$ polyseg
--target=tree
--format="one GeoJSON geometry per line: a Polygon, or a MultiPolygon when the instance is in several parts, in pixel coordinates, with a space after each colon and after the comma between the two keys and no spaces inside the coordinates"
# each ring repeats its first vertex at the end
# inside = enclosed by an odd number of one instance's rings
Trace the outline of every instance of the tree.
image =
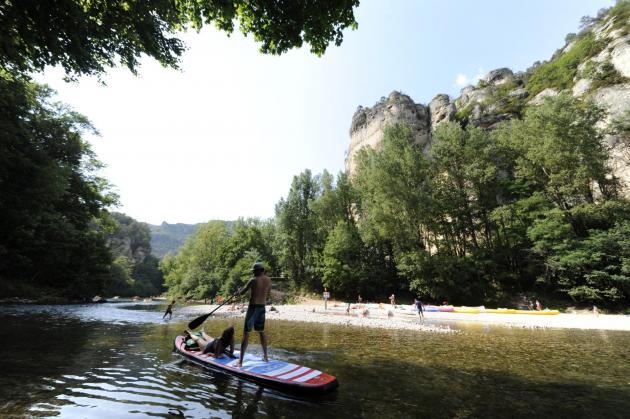
{"type": "Polygon", "coordinates": [[[314,268],[318,264],[316,260],[323,244],[317,233],[317,219],[312,207],[312,203],[320,193],[320,186],[316,178],[312,176],[311,171],[307,169],[298,176],[294,176],[292,184],[286,199],[281,199],[276,206],[277,238],[278,253],[281,265],[287,269],[288,275],[298,287],[311,287],[315,285],[316,279],[314,268]]]}
{"type": "Polygon", "coordinates": [[[383,240],[388,241],[399,251],[412,248],[426,248],[428,239],[422,227],[429,222],[431,187],[429,183],[429,164],[418,145],[414,143],[411,129],[408,125],[396,124],[386,128],[379,151],[364,149],[360,151],[354,184],[361,198],[361,205],[359,209],[361,221],[360,226],[362,236],[367,244],[383,240]]]}
{"type": "Polygon", "coordinates": [[[366,278],[363,269],[363,245],[358,230],[354,224],[345,222],[340,220],[328,236],[326,242],[323,252],[323,281],[324,285],[331,289],[335,289],[335,295],[350,297],[355,297],[358,292],[361,292],[362,284],[366,278]]]}
{"type": "Polygon", "coordinates": [[[353,10],[359,4],[359,0],[308,0],[284,1],[246,0],[218,1],[204,0],[182,0],[126,1],[122,2],[98,1],[59,0],[43,2],[23,2],[5,1],[0,4],[0,25],[3,29],[3,35],[0,39],[0,67],[19,73],[41,71],[47,66],[61,65],[69,76],[101,73],[118,62],[135,73],[140,55],[146,54],[166,66],[176,67],[185,46],[177,36],[178,32],[191,28],[199,30],[202,26],[212,24],[219,30],[232,34],[237,20],[241,33],[253,35],[254,39],[262,44],[260,49],[262,53],[279,54],[308,42],[312,52],[319,55],[324,53],[329,43],[342,44],[344,28],[357,28],[353,10]]]}
{"type": "Polygon", "coordinates": [[[96,171],[101,166],[82,135],[94,130],[86,118],[63,105],[51,101],[52,91],[44,86],[9,77],[0,71],[0,176],[0,281],[7,292],[32,294],[50,290],[74,297],[85,297],[101,291],[111,258],[105,244],[105,237],[101,217],[105,208],[115,202],[116,197],[108,191],[109,186],[105,180],[97,176],[96,171]],[[11,289],[7,284],[21,289],[11,289]]]}
{"type": "Polygon", "coordinates": [[[218,294],[231,295],[251,277],[251,268],[255,262],[262,262],[271,275],[277,274],[277,264],[272,247],[275,233],[273,222],[254,219],[239,219],[234,224],[230,233],[226,226],[226,222],[214,221],[201,225],[195,234],[187,240],[184,246],[176,256],[167,255],[160,264],[160,268],[164,274],[166,286],[170,294],[199,298],[212,298],[218,294]]]}
{"type": "Polygon", "coordinates": [[[605,199],[614,198],[617,193],[616,181],[611,178],[608,163],[609,155],[603,144],[603,133],[596,125],[603,115],[601,110],[591,103],[581,101],[566,94],[562,94],[555,98],[547,98],[541,106],[528,108],[524,120],[511,122],[498,132],[498,140],[514,150],[517,156],[515,170],[517,178],[528,184],[535,190],[540,190],[548,200],[561,210],[577,235],[586,235],[586,230],[579,220],[571,218],[571,209],[585,203],[593,203],[598,193],[605,199]]]}
{"type": "Polygon", "coordinates": [[[398,263],[410,255],[424,253],[430,248],[433,238],[426,227],[432,222],[431,198],[432,190],[429,163],[423,154],[421,147],[414,143],[411,129],[408,125],[397,124],[387,127],[379,151],[363,149],[359,154],[354,186],[360,197],[360,203],[357,207],[357,222],[361,237],[367,248],[365,250],[369,256],[366,270],[367,282],[382,295],[402,291],[408,291],[409,281],[418,274],[417,266],[412,270],[398,270],[398,263]]]}

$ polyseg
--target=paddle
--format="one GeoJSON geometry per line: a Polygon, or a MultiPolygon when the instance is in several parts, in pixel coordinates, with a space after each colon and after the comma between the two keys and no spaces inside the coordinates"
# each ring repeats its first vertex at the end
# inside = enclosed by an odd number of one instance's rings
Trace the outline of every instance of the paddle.
{"type": "Polygon", "coordinates": [[[221,307],[229,302],[235,297],[240,294],[234,294],[209,313],[201,316],[191,321],[188,325],[188,329],[192,330],[198,327],[211,315],[221,307]]]}

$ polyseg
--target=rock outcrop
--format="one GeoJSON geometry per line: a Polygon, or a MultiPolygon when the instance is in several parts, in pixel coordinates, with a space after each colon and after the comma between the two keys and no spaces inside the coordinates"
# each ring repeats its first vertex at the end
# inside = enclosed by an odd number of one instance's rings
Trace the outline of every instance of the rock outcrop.
{"type": "Polygon", "coordinates": [[[107,242],[107,245],[115,256],[124,256],[138,264],[143,262],[150,253],[150,248],[136,244],[132,238],[132,237],[127,236],[125,237],[110,237],[107,242]]]}
{"type": "Polygon", "coordinates": [[[383,98],[377,104],[370,108],[359,107],[353,117],[350,132],[351,141],[346,158],[346,170],[351,174],[356,166],[355,160],[358,151],[362,148],[367,146],[377,149],[383,137],[384,128],[388,125],[403,122],[409,124],[414,131],[414,141],[424,147],[428,146],[430,142],[430,120],[429,107],[417,104],[407,95],[394,91],[387,98],[383,98]]]}
{"type": "MultiPolygon", "coordinates": [[[[371,108],[359,107],[352,119],[350,142],[346,159],[346,169],[351,175],[356,167],[356,153],[365,146],[377,149],[383,137],[383,130],[389,124],[405,122],[411,125],[415,131],[414,140],[428,151],[430,147],[432,133],[439,124],[455,120],[487,129],[494,129],[503,121],[520,116],[525,106],[536,106],[544,102],[545,98],[560,94],[561,90],[553,86],[534,91],[531,97],[527,83],[528,74],[515,73],[506,67],[490,71],[476,86],[468,86],[462,89],[459,97],[453,99],[444,94],[438,94],[427,106],[416,103],[408,96],[395,91],[371,108]]],[[[572,86],[564,91],[593,101],[607,112],[607,117],[601,123],[602,128],[610,126],[612,122],[623,117],[630,118],[630,36],[629,31],[630,19],[622,24],[609,15],[590,29],[594,37],[602,46],[597,53],[580,63],[577,68],[572,86]]],[[[611,163],[613,174],[625,184],[625,194],[630,196],[630,141],[628,133],[610,133],[605,140],[611,148],[611,163]]],[[[552,60],[571,51],[577,40],[572,40],[554,55],[552,60]]]]}

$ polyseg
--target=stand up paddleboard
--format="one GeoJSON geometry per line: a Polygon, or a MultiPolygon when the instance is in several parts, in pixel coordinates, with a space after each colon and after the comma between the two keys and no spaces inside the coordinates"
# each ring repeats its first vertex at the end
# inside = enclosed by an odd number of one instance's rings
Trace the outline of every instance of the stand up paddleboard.
{"type": "MultiPolygon", "coordinates": [[[[242,368],[236,368],[237,359],[233,359],[225,355],[219,358],[215,358],[208,354],[204,354],[200,351],[186,349],[184,337],[178,335],[175,339],[175,350],[188,360],[209,369],[219,370],[231,374],[272,387],[286,391],[300,393],[322,394],[333,390],[339,386],[336,377],[308,367],[272,359],[265,363],[261,357],[246,353],[242,368]]],[[[239,351],[235,351],[234,356],[239,357],[239,351]]]]}

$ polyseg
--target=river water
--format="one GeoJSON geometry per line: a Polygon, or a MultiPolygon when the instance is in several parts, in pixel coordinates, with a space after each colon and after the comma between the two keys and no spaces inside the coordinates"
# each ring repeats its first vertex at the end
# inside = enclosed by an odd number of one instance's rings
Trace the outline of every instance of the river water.
{"type": "MultiPolygon", "coordinates": [[[[164,305],[149,303],[109,303],[98,305],[46,306],[0,306],[0,417],[122,418],[131,417],[284,417],[289,418],[418,417],[457,418],[480,417],[585,417],[630,418],[630,332],[562,330],[535,330],[474,325],[457,325],[458,332],[449,334],[356,328],[323,324],[267,321],[271,356],[316,368],[337,376],[340,386],[336,392],[319,399],[298,398],[218,372],[207,371],[186,362],[172,352],[174,336],[182,332],[193,316],[176,313],[172,320],[161,320],[164,305]]],[[[235,324],[238,338],[242,334],[241,319],[213,318],[206,322],[206,329],[214,335],[227,325],[235,324]]],[[[253,336],[250,351],[260,353],[257,337],[253,336]]]]}

